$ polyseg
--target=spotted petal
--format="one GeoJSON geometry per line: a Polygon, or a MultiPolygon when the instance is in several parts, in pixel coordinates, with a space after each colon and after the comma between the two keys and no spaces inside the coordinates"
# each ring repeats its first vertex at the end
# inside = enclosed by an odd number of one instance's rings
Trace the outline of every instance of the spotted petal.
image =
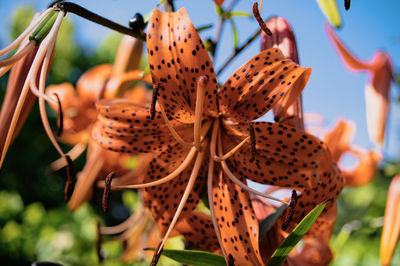
{"type": "Polygon", "coordinates": [[[260,256],[258,242],[258,223],[250,199],[249,194],[235,184],[227,177],[222,173],[213,178],[213,186],[212,190],[213,198],[212,206],[214,210],[222,241],[223,248],[227,257],[228,262],[233,262],[235,266],[244,265],[262,265],[262,261],[260,256]]]}
{"type": "MultiPolygon", "coordinates": [[[[98,102],[97,107],[99,112],[98,121],[95,125],[92,133],[94,140],[107,149],[122,152],[135,153],[142,152],[160,152],[175,144],[176,140],[172,136],[165,123],[160,112],[156,112],[155,119],[151,119],[149,110],[142,107],[132,102],[125,100],[108,100],[98,102]]],[[[181,135],[189,137],[193,135],[193,130],[177,122],[171,121],[171,124],[176,127],[178,133],[185,133],[181,135]],[[181,128],[177,128],[180,124],[181,128]]]]}
{"type": "Polygon", "coordinates": [[[196,98],[197,78],[201,76],[208,76],[210,81],[205,91],[206,99],[204,106],[204,110],[206,115],[216,116],[218,114],[217,103],[217,82],[216,77],[211,60],[198,33],[192,24],[184,8],[177,12],[167,13],[155,9],[148,25],[147,42],[149,63],[153,80],[153,87],[160,85],[159,96],[159,102],[164,105],[167,114],[179,121],[187,123],[193,123],[196,98]]]}
{"type": "Polygon", "coordinates": [[[289,59],[285,59],[280,50],[276,48],[273,48],[263,51],[254,57],[236,71],[228,80],[221,89],[220,96],[221,112],[234,121],[252,121],[262,116],[267,112],[281,99],[285,101],[281,106],[289,107],[298,97],[308,81],[311,74],[311,69],[307,68],[303,68],[293,62],[289,59]],[[283,97],[290,91],[290,97],[283,97]]]}
{"type": "Polygon", "coordinates": [[[179,222],[175,228],[176,231],[184,236],[187,241],[196,248],[204,249],[219,253],[220,253],[220,248],[219,244],[213,224],[210,216],[206,214],[199,211],[193,211],[193,212],[181,218],[183,219],[179,222]]]}
{"type": "MultiPolygon", "coordinates": [[[[143,194],[144,203],[151,211],[154,218],[158,224],[161,236],[165,234],[175,214],[188,183],[190,174],[191,174],[194,162],[192,161],[184,171],[170,181],[166,183],[144,189],[143,194]]],[[[179,165],[183,162],[190,149],[191,148],[183,147],[178,144],[166,150],[157,157],[153,159],[150,164],[149,169],[143,183],[152,182],[165,177],[177,169],[179,165]]],[[[203,190],[207,168],[207,164],[203,163],[193,188],[191,192],[180,216],[181,219],[195,209],[200,199],[200,194],[203,190]]]]}

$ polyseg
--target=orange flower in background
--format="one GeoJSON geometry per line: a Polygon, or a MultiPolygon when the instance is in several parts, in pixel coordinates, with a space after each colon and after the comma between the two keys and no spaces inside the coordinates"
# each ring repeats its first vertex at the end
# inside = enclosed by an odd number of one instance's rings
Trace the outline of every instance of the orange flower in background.
{"type": "Polygon", "coordinates": [[[362,71],[368,73],[369,79],[365,89],[366,113],[368,130],[369,136],[372,142],[380,145],[384,145],[384,140],[387,120],[388,116],[390,100],[390,89],[393,78],[393,68],[390,57],[387,53],[380,51],[376,52],[372,59],[368,63],[357,58],[352,54],[338,37],[330,26],[326,26],[326,30],[336,50],[344,63],[349,69],[357,72],[362,71]]]}
{"type": "Polygon", "coordinates": [[[354,138],[356,126],[353,122],[340,119],[335,128],[326,135],[324,140],[331,152],[333,158],[338,164],[344,154],[353,154],[358,160],[358,162],[352,170],[348,170],[347,167],[340,165],[341,170],[347,187],[352,187],[365,185],[372,181],[377,172],[379,163],[383,156],[372,150],[369,151],[361,147],[358,147],[352,144],[354,138]]]}
{"type": "Polygon", "coordinates": [[[394,252],[398,243],[400,232],[400,175],[396,175],[393,179],[390,184],[386,206],[384,218],[384,223],[382,231],[381,243],[380,250],[380,261],[383,266],[390,266],[391,262],[394,252]]]}
{"type": "MultiPolygon", "coordinates": [[[[87,160],[83,169],[78,175],[78,180],[68,206],[71,211],[75,210],[85,201],[91,198],[96,179],[105,177],[108,173],[113,172],[122,178],[116,178],[115,183],[126,184],[133,184],[144,172],[151,156],[143,155],[138,160],[138,168],[133,171],[126,169],[131,156],[124,154],[119,154],[105,150],[91,140],[92,125],[96,121],[97,113],[95,106],[97,100],[103,98],[110,99],[120,95],[144,105],[150,103],[151,96],[149,91],[142,85],[138,85],[131,89],[131,85],[133,81],[151,82],[148,76],[143,76],[143,71],[137,70],[142,52],[143,42],[126,35],[122,40],[115,60],[114,65],[105,64],[94,67],[85,72],[78,81],[76,90],[71,83],[65,83],[58,85],[52,85],[47,88],[46,94],[53,98],[56,94],[61,102],[63,117],[63,131],[59,139],[63,142],[75,146],[70,153],[73,159],[77,158],[88,146],[87,160]]],[[[52,170],[57,170],[65,164],[59,160],[50,165],[52,170]]],[[[58,106],[50,105],[57,112],[58,106]]]]}
{"type": "MultiPolygon", "coordinates": [[[[285,57],[290,59],[299,65],[299,60],[295,36],[292,28],[287,20],[282,17],[274,16],[266,21],[266,25],[271,31],[272,35],[269,35],[264,32],[261,33],[261,51],[270,48],[279,48],[285,57]]],[[[302,101],[301,91],[293,90],[277,103],[273,109],[275,121],[283,121],[283,123],[293,126],[302,130],[304,130],[304,123],[302,101]],[[293,98],[297,100],[288,108],[287,104],[293,102],[293,98]]]]}
{"type": "MultiPolygon", "coordinates": [[[[160,244],[155,259],[161,252],[163,246],[179,219],[186,219],[198,204],[202,191],[207,189],[210,204],[211,218],[217,238],[227,261],[236,265],[262,265],[258,244],[258,222],[255,218],[248,191],[264,197],[265,195],[250,188],[245,184],[247,179],[262,183],[297,189],[302,193],[299,198],[299,208],[294,211],[293,222],[298,222],[315,206],[328,198],[339,196],[342,179],[330,156],[325,144],[313,136],[295,128],[281,124],[265,122],[252,122],[273,108],[276,103],[293,90],[302,91],[310,75],[310,69],[302,68],[283,56],[279,49],[268,49],[254,57],[236,71],[220,89],[217,85],[216,76],[211,61],[197,32],[184,9],[177,12],[167,14],[155,9],[148,25],[147,42],[149,61],[154,86],[152,111],[133,102],[118,100],[106,100],[98,102],[98,122],[93,129],[93,137],[101,145],[110,150],[133,154],[150,152],[159,154],[151,163],[143,184],[130,186],[116,186],[120,188],[144,188],[143,195],[145,204],[151,211],[164,238],[160,244]]],[[[295,100],[290,97],[287,106],[295,100]]]]}

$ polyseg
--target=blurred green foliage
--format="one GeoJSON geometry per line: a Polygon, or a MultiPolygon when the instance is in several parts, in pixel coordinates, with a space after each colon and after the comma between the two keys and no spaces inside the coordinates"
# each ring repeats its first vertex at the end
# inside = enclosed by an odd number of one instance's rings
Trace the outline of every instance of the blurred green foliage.
{"type": "MultiPolygon", "coordinates": [[[[104,224],[117,224],[128,217],[130,209],[134,209],[138,201],[138,196],[135,192],[113,193],[111,197],[111,212],[105,216],[99,209],[100,194],[91,202],[94,204],[86,204],[74,213],[69,212],[63,199],[63,187],[65,180],[65,169],[53,174],[47,171],[48,164],[59,157],[45,134],[35,105],[21,133],[10,148],[0,174],[0,255],[3,265],[27,265],[34,261],[52,261],[70,265],[97,265],[97,258],[95,246],[96,236],[95,226],[98,219],[104,224]]],[[[336,225],[335,234],[331,242],[336,258],[332,265],[379,265],[379,245],[383,215],[389,183],[392,176],[400,171],[400,164],[393,163],[382,167],[374,182],[364,187],[344,190],[339,200],[339,214],[336,225]]],[[[66,18],[61,28],[48,81],[53,84],[68,81],[75,83],[81,74],[94,65],[113,61],[121,35],[111,33],[93,55],[74,39],[74,25],[66,18]]],[[[34,13],[32,7],[24,7],[16,10],[11,23],[11,37],[14,38],[26,27],[34,13]]],[[[107,260],[103,265],[121,265],[119,258],[122,253],[122,242],[108,241],[103,246],[107,260]]],[[[7,76],[0,78],[0,100],[4,98],[7,76]]],[[[82,169],[85,155],[75,162],[76,169],[82,169]]],[[[166,247],[182,248],[181,239],[174,239],[172,246],[166,247]]],[[[163,257],[162,265],[175,265],[177,264],[163,257]]],[[[148,261],[133,262],[129,265],[148,265],[148,261]]],[[[394,261],[400,261],[400,249],[398,247],[394,261]]],[[[53,114],[51,123],[55,126],[55,118],[53,114]]]]}

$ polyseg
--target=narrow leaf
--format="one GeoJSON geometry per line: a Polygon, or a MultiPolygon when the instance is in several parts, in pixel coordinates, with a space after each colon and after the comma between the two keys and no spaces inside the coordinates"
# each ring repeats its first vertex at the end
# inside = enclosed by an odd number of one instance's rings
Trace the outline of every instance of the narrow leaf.
{"type": "Polygon", "coordinates": [[[314,223],[325,207],[328,202],[324,202],[315,207],[312,211],[306,215],[303,219],[294,229],[290,234],[282,243],[278,249],[274,252],[270,260],[266,266],[273,266],[282,265],[291,251],[301,239],[308,231],[314,223]]]}
{"type": "Polygon", "coordinates": [[[197,32],[201,32],[201,31],[209,29],[213,27],[213,24],[206,24],[208,25],[198,26],[200,27],[196,28],[197,32]]]}
{"type": "Polygon", "coordinates": [[[231,18],[230,20],[229,18],[229,21],[231,25],[233,33],[233,43],[235,51],[237,49],[238,41],[238,34],[236,26],[231,18]]]}
{"type": "Polygon", "coordinates": [[[266,235],[269,230],[270,230],[277,220],[281,215],[286,208],[286,205],[283,205],[277,209],[276,210],[275,212],[269,215],[259,223],[259,240],[262,240],[266,235]]]}
{"type": "MultiPolygon", "coordinates": [[[[180,263],[188,265],[199,266],[226,266],[225,260],[223,256],[215,254],[210,252],[193,250],[180,250],[168,249],[164,249],[161,255],[163,255],[180,263]]],[[[145,250],[154,250],[153,248],[145,250]]]]}
{"type": "Polygon", "coordinates": [[[230,17],[242,16],[243,17],[253,18],[253,15],[247,12],[243,11],[231,11],[230,13],[230,17]]]}

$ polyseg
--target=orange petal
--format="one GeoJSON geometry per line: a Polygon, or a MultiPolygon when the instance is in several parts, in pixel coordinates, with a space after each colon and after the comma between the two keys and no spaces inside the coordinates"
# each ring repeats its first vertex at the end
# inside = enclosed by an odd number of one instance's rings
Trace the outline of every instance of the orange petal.
{"type": "Polygon", "coordinates": [[[363,71],[368,70],[370,66],[367,62],[362,61],[354,56],[338,37],[332,27],[326,24],[325,29],[327,33],[337,52],[341,58],[343,62],[350,70],[357,71],[363,71]]]}
{"type": "Polygon", "coordinates": [[[339,162],[340,159],[343,153],[349,150],[351,144],[354,138],[355,131],[356,127],[355,123],[351,121],[340,119],[334,129],[329,132],[325,137],[324,141],[328,146],[332,155],[332,157],[335,162],[339,162]]]}
{"type": "Polygon", "coordinates": [[[105,157],[102,156],[102,149],[98,144],[92,143],[89,148],[87,154],[87,158],[86,163],[83,169],[77,176],[77,181],[72,195],[68,203],[69,210],[74,211],[78,208],[85,202],[90,199],[93,193],[94,184],[100,173],[103,167],[105,157]]]}
{"type": "Polygon", "coordinates": [[[283,112],[297,99],[307,82],[311,74],[311,69],[307,68],[303,68],[288,59],[286,60],[278,48],[273,48],[263,51],[251,59],[234,73],[228,80],[221,89],[220,94],[220,108],[222,112],[231,119],[235,121],[251,121],[260,117],[270,110],[278,101],[282,101],[282,109],[278,112],[283,112]],[[284,97],[288,92],[290,96],[284,97]]]}
{"type": "MultiPolygon", "coordinates": [[[[71,103],[74,99],[76,97],[75,93],[75,89],[73,85],[70,83],[66,82],[58,85],[51,85],[46,88],[46,95],[51,96],[49,97],[54,97],[54,94],[58,94],[57,95],[60,100],[62,104],[63,112],[68,106],[72,105],[71,103]]],[[[56,105],[52,102],[49,102],[50,106],[53,110],[57,112],[58,110],[58,105],[56,105]]]]}
{"type": "MultiPolygon", "coordinates": [[[[187,185],[188,180],[193,168],[193,160],[186,169],[178,176],[166,183],[144,189],[143,194],[143,198],[145,206],[150,209],[159,227],[160,234],[164,235],[169,227],[172,219],[174,216],[183,194],[187,185]]],[[[171,147],[153,159],[144,180],[144,183],[155,181],[164,177],[173,172],[184,160],[190,149],[190,148],[181,146],[178,144],[171,147]]],[[[180,219],[195,209],[200,199],[200,194],[203,190],[207,171],[207,163],[203,163],[192,191],[189,196],[185,206],[180,216],[180,219]]]]}
{"type": "MultiPolygon", "coordinates": [[[[0,115],[0,156],[3,151],[4,146],[10,124],[22,89],[29,71],[31,65],[35,56],[36,56],[37,49],[33,49],[32,51],[28,53],[25,57],[17,62],[12,68],[8,81],[7,85],[6,92],[2,105],[0,115]]],[[[13,139],[17,136],[30,112],[36,98],[29,90],[19,118],[17,124],[16,128],[13,134],[13,139]]]]}
{"type": "Polygon", "coordinates": [[[143,48],[143,41],[127,35],[124,35],[121,41],[114,61],[112,74],[113,76],[119,74],[130,71],[131,70],[138,69],[140,61],[142,56],[143,48]]]}
{"type": "MultiPolygon", "coordinates": [[[[133,102],[121,99],[114,100],[105,100],[97,102],[97,107],[99,112],[98,121],[95,125],[92,133],[94,140],[105,148],[113,151],[133,153],[160,152],[175,144],[176,140],[171,135],[164,121],[160,112],[157,112],[155,118],[151,119],[149,110],[139,107],[133,102]]],[[[186,133],[180,135],[189,138],[193,135],[193,129],[186,126],[186,125],[171,121],[178,133],[186,133]]]]}
{"type": "Polygon", "coordinates": [[[399,210],[400,202],[400,175],[396,175],[392,180],[389,189],[385,212],[384,221],[381,240],[380,251],[380,261],[383,266],[389,266],[391,262],[394,252],[398,242],[400,231],[400,208],[399,210]]]}
{"type": "Polygon", "coordinates": [[[103,98],[110,99],[114,98],[118,95],[124,94],[127,90],[128,92],[133,81],[142,81],[150,84],[151,82],[151,78],[149,75],[145,76],[143,76],[143,71],[141,70],[131,70],[131,71],[113,75],[107,82],[106,87],[103,94],[103,98]]]}
{"type": "Polygon", "coordinates": [[[95,102],[99,99],[101,99],[104,93],[104,89],[105,83],[110,76],[112,72],[112,66],[107,64],[103,64],[94,67],[86,71],[79,79],[76,86],[78,95],[82,100],[86,101],[95,102]]]}
{"type": "Polygon", "coordinates": [[[345,180],[345,184],[347,187],[362,186],[367,184],[371,182],[375,176],[378,170],[378,165],[381,159],[382,159],[380,155],[373,151],[362,151],[353,149],[349,151],[357,156],[359,160],[359,162],[357,166],[354,170],[350,171],[343,169],[342,170],[343,175],[345,180]]]}
{"type": "Polygon", "coordinates": [[[282,187],[299,188],[311,187],[318,183],[318,173],[317,169],[312,169],[293,166],[280,162],[272,157],[267,157],[265,152],[258,150],[252,161],[249,157],[251,153],[251,148],[247,147],[243,147],[228,159],[227,162],[230,169],[236,176],[242,176],[246,178],[259,183],[273,185],[282,187]]]}
{"type": "Polygon", "coordinates": [[[188,242],[195,248],[205,249],[217,253],[221,253],[221,248],[219,244],[213,224],[210,216],[204,213],[198,211],[194,211],[189,214],[185,215],[180,222],[176,225],[175,229],[178,233],[183,235],[188,242]]]}
{"type": "Polygon", "coordinates": [[[153,86],[160,84],[161,88],[159,91],[159,102],[165,106],[165,110],[168,115],[182,122],[193,123],[196,100],[196,81],[199,76],[208,76],[210,81],[205,91],[207,99],[205,102],[204,111],[206,115],[218,116],[217,97],[218,90],[216,76],[211,60],[198,33],[192,24],[184,8],[177,12],[165,13],[155,9],[148,25],[147,37],[148,57],[150,67],[153,78],[153,86]]]}
{"type": "MultiPolygon", "coordinates": [[[[248,193],[244,191],[227,177],[222,173],[213,178],[213,190],[212,188],[213,199],[212,206],[214,210],[222,241],[223,248],[227,257],[226,260],[230,263],[232,259],[235,265],[263,265],[260,255],[258,241],[258,223],[248,193]]],[[[242,177],[242,183],[246,181],[242,177]]]]}

